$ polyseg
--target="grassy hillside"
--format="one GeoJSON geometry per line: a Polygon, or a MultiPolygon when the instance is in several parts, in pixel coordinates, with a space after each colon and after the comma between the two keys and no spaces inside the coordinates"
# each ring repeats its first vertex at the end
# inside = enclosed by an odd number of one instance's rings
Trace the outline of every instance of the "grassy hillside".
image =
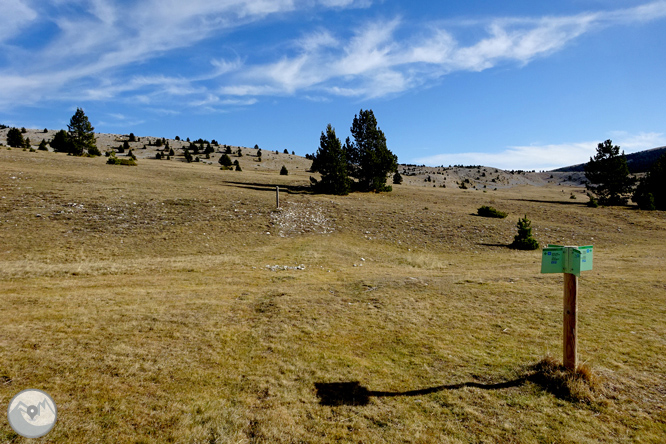
{"type": "MultiPolygon", "coordinates": [[[[300,167],[281,177],[275,168],[253,168],[251,153],[240,158],[244,172],[224,171],[207,164],[140,159],[136,167],[105,165],[106,158],[77,158],[62,154],[1,148],[0,161],[0,396],[7,402],[23,388],[39,388],[50,393],[58,405],[59,421],[47,437],[49,442],[237,443],[628,442],[663,442],[666,435],[666,362],[663,358],[666,311],[666,214],[621,208],[586,208],[583,189],[550,183],[481,190],[401,184],[391,193],[317,197],[306,192],[309,174],[300,167]],[[536,364],[548,355],[561,360],[562,275],[540,275],[540,253],[509,250],[518,218],[528,214],[540,244],[595,245],[595,269],[580,277],[579,359],[591,368],[595,381],[566,385],[536,364]],[[507,219],[487,219],[474,215],[482,204],[510,213],[507,219]],[[280,185],[282,209],[275,209],[275,186],[280,185]]],[[[22,442],[5,421],[0,426],[1,442],[22,442]]]]}

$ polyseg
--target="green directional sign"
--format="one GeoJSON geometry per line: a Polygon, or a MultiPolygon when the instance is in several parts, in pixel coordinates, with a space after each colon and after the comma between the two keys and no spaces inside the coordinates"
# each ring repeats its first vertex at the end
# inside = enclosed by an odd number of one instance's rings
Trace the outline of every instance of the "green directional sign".
{"type": "Polygon", "coordinates": [[[593,246],[582,246],[577,248],[581,251],[581,260],[580,271],[588,271],[592,270],[593,264],[593,246]]]}
{"type": "Polygon", "coordinates": [[[573,247],[567,247],[556,245],[548,245],[548,247],[543,249],[542,254],[541,273],[567,273],[579,276],[581,271],[588,271],[592,269],[593,259],[593,246],[573,247]]]}
{"type": "Polygon", "coordinates": [[[549,245],[548,247],[543,249],[542,260],[541,273],[563,273],[564,247],[554,246],[549,245]]]}

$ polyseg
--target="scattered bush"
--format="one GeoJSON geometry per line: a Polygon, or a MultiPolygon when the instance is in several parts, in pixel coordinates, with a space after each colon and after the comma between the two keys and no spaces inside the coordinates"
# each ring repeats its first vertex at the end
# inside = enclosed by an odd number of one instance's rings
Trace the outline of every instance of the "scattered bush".
{"type": "Polygon", "coordinates": [[[281,169],[279,174],[281,175],[285,175],[285,176],[289,174],[287,169],[286,166],[283,165],[281,169]]]}
{"type": "Polygon", "coordinates": [[[111,153],[107,161],[107,164],[118,165],[132,166],[136,166],[137,164],[135,160],[131,158],[127,159],[120,159],[115,156],[115,153],[111,153]]]}
{"type": "Polygon", "coordinates": [[[597,208],[599,205],[597,200],[593,195],[589,194],[588,193],[589,200],[586,205],[589,207],[593,208],[597,208]]]}
{"type": "Polygon", "coordinates": [[[219,164],[223,167],[230,167],[232,164],[232,162],[230,158],[227,154],[223,154],[218,161],[219,164]]]}
{"type": "Polygon", "coordinates": [[[492,207],[488,206],[482,206],[476,210],[478,215],[483,217],[498,218],[506,218],[508,214],[505,212],[500,211],[492,207]]]}
{"type": "Polygon", "coordinates": [[[235,171],[240,171],[238,172],[242,171],[242,170],[239,164],[237,164],[235,168],[235,171]]]}
{"type": "Polygon", "coordinates": [[[284,151],[284,154],[289,154],[288,150],[286,149],[284,149],[283,153],[284,151]]]}

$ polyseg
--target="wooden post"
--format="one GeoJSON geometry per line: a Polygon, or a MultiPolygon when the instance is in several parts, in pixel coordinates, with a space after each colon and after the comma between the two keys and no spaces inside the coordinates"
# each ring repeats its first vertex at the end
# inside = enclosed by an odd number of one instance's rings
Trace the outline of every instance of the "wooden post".
{"type": "Polygon", "coordinates": [[[566,369],[573,370],[577,369],[577,308],[578,278],[575,274],[564,273],[564,297],[563,330],[563,362],[566,369]]]}
{"type": "Polygon", "coordinates": [[[279,210],[280,207],[279,194],[279,186],[276,186],[276,206],[279,210]]]}

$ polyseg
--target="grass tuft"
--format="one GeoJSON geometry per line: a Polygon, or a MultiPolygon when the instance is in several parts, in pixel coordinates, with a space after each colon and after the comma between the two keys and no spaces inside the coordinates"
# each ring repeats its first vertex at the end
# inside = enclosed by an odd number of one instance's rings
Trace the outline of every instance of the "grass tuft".
{"type": "Polygon", "coordinates": [[[577,367],[575,371],[570,370],[552,356],[547,356],[530,368],[531,374],[528,379],[537,384],[547,391],[562,399],[574,402],[581,402],[591,404],[604,400],[603,385],[600,377],[594,373],[591,367],[586,364],[582,364],[577,367]]]}

